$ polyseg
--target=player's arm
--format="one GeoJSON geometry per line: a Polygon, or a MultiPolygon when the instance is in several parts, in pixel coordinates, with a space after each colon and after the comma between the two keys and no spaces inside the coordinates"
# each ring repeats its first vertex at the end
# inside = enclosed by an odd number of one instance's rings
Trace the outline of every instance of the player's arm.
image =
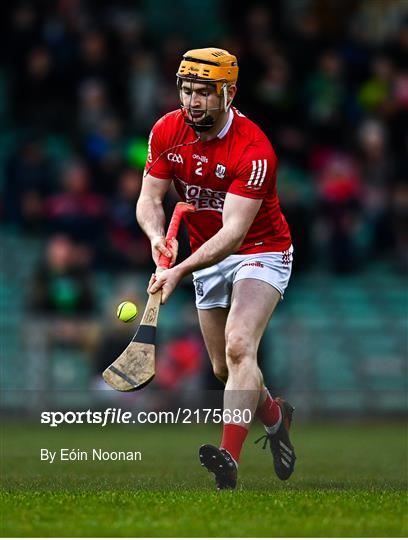
{"type": "Polygon", "coordinates": [[[227,193],[224,204],[223,211],[223,226],[215,235],[208,240],[193,254],[178,265],[177,266],[183,276],[200,269],[211,266],[217,263],[238,250],[246,236],[259,210],[262,203],[262,199],[253,199],[236,195],[231,193],[227,193]]]}
{"type": "Polygon", "coordinates": [[[262,203],[262,199],[253,199],[230,193],[227,193],[224,204],[223,213],[223,226],[216,234],[207,241],[194,253],[178,265],[171,269],[165,270],[160,274],[151,278],[147,292],[154,293],[162,288],[162,303],[165,303],[182,277],[192,272],[202,268],[208,267],[222,260],[226,257],[236,252],[242,243],[262,203]]]}
{"type": "Polygon", "coordinates": [[[150,240],[152,248],[152,256],[157,266],[161,252],[167,257],[172,256],[172,263],[174,263],[176,256],[177,248],[176,241],[171,253],[166,247],[165,234],[165,215],[163,207],[163,200],[171,184],[171,180],[156,178],[148,174],[144,177],[140,194],[136,208],[136,216],[138,223],[150,240]]]}
{"type": "Polygon", "coordinates": [[[206,242],[193,254],[178,265],[171,269],[165,270],[157,276],[152,276],[148,289],[148,293],[154,293],[162,288],[162,303],[165,303],[182,277],[196,270],[210,266],[222,260],[226,257],[236,252],[242,243],[262,203],[262,199],[253,199],[230,193],[228,193],[224,202],[223,215],[223,226],[217,233],[206,242]]]}
{"type": "Polygon", "coordinates": [[[272,184],[275,180],[276,168],[276,157],[271,146],[266,140],[257,142],[249,145],[236,170],[236,177],[229,187],[223,206],[223,227],[187,259],[175,268],[180,270],[182,276],[194,271],[211,266],[217,263],[238,250],[245,238],[272,184]]]}

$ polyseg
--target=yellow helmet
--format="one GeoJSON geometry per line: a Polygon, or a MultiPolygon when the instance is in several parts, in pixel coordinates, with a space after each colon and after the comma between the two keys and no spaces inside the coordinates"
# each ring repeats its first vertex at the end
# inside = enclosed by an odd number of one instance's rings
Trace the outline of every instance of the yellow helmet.
{"type": "Polygon", "coordinates": [[[238,67],[237,58],[225,50],[212,47],[199,49],[189,50],[184,54],[177,73],[177,79],[184,79],[197,80],[214,83],[218,94],[221,94],[224,85],[228,85],[236,84],[238,77],[238,67]]]}

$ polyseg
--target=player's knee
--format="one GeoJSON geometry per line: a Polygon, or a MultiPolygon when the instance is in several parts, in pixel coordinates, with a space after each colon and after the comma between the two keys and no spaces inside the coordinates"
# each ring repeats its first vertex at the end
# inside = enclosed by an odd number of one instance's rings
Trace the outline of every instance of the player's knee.
{"type": "Polygon", "coordinates": [[[225,384],[227,382],[228,376],[228,369],[226,365],[224,364],[219,364],[215,363],[213,366],[213,370],[214,374],[219,380],[225,384]]]}
{"type": "Polygon", "coordinates": [[[246,336],[240,333],[231,331],[228,336],[227,334],[226,341],[226,350],[227,362],[233,365],[242,363],[247,358],[252,356],[254,352],[254,348],[253,344],[250,339],[246,336]]]}

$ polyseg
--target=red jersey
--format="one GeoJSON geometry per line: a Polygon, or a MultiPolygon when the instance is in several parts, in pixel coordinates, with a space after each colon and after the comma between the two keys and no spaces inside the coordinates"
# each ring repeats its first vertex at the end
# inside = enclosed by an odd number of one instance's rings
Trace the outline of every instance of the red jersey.
{"type": "Polygon", "coordinates": [[[148,156],[146,166],[147,171],[163,151],[163,155],[154,165],[148,173],[156,178],[173,180],[176,189],[182,200],[195,205],[197,212],[185,215],[185,220],[193,252],[222,228],[222,214],[224,202],[227,192],[244,197],[264,200],[237,254],[246,254],[287,250],[292,243],[288,225],[280,209],[276,186],[277,158],[269,141],[260,128],[232,106],[230,110],[228,122],[216,138],[206,142],[200,141],[189,144],[196,140],[197,136],[193,129],[186,124],[180,110],[170,112],[157,121],[150,134],[148,156]]]}

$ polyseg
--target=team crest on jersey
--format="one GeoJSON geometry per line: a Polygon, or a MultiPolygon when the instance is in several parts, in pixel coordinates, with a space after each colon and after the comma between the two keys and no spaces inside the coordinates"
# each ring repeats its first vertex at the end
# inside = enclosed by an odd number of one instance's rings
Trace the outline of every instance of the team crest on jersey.
{"type": "Polygon", "coordinates": [[[203,297],[202,296],[204,295],[203,286],[203,282],[199,280],[195,280],[195,283],[194,281],[197,296],[203,297]]]}
{"type": "Polygon", "coordinates": [[[215,174],[219,179],[224,179],[226,172],[226,167],[223,165],[219,163],[216,165],[215,174]]]}

